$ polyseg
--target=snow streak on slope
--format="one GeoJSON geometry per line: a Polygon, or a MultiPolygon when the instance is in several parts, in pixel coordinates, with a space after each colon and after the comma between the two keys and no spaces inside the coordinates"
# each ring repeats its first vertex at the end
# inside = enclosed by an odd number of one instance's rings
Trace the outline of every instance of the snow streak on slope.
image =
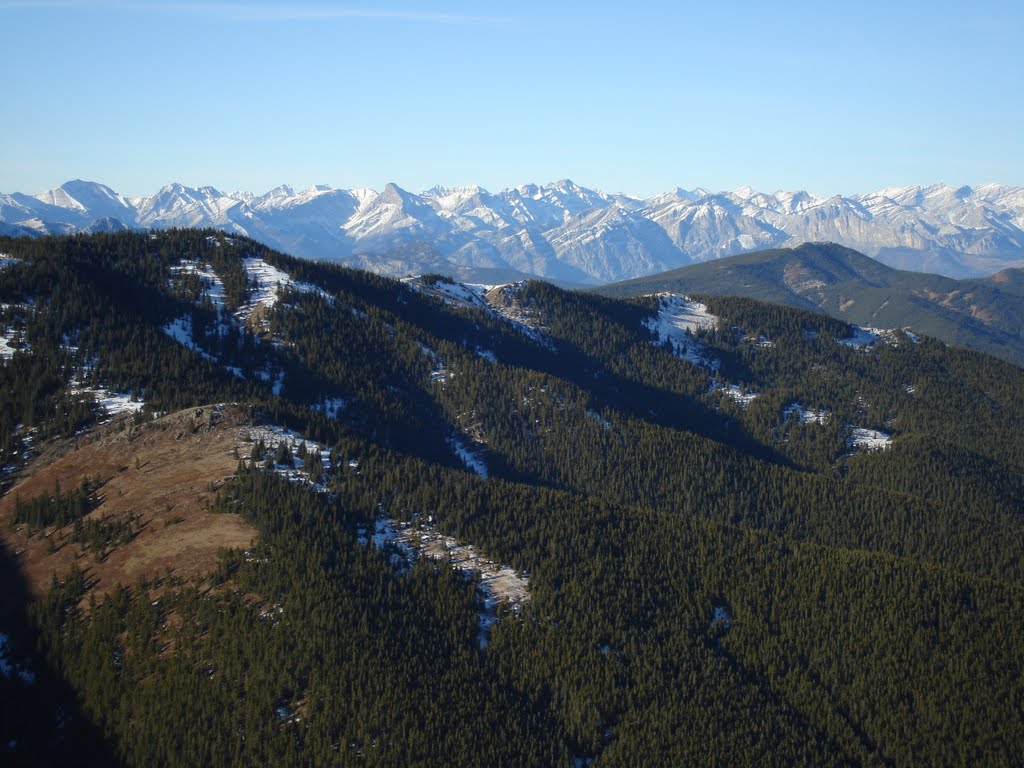
{"type": "Polygon", "coordinates": [[[408,522],[397,522],[382,515],[375,520],[375,531],[372,537],[374,547],[379,550],[392,549],[392,562],[402,570],[406,569],[417,556],[445,563],[476,580],[483,606],[478,618],[480,628],[478,641],[481,648],[487,647],[490,629],[497,621],[497,606],[503,602],[517,612],[530,598],[528,576],[507,565],[494,562],[482,556],[473,545],[464,543],[436,531],[431,516],[426,523],[418,525],[408,522]]]}
{"type": "MultiPolygon", "coordinates": [[[[222,281],[210,264],[201,264],[197,262],[183,258],[179,264],[170,267],[172,274],[194,274],[198,275],[203,285],[203,298],[208,299],[219,313],[225,308],[225,289],[222,281]]],[[[219,241],[213,240],[219,244],[219,241]]]]}
{"type": "Polygon", "coordinates": [[[655,345],[668,344],[676,356],[691,363],[714,369],[719,368],[720,362],[704,356],[704,347],[691,334],[701,329],[714,330],[717,326],[718,318],[708,312],[706,305],[679,294],[658,294],[658,313],[655,317],[644,320],[643,325],[656,336],[655,345]]]}
{"type": "Polygon", "coordinates": [[[458,437],[451,437],[448,441],[454,452],[467,468],[475,473],[482,478],[486,479],[488,475],[486,466],[482,458],[470,447],[458,437]]]}
{"type": "MultiPolygon", "coordinates": [[[[193,261],[183,260],[179,265],[172,267],[172,288],[175,274],[197,274],[203,284],[203,298],[209,299],[217,312],[218,324],[214,332],[222,338],[231,328],[235,328],[258,345],[268,341],[274,346],[281,346],[283,342],[278,338],[264,339],[252,332],[256,329],[251,322],[258,309],[276,304],[282,291],[290,290],[306,293],[315,293],[333,304],[333,298],[319,287],[309,283],[292,280],[289,275],[260,259],[248,257],[241,261],[249,283],[249,301],[232,315],[228,314],[225,305],[224,284],[209,265],[201,265],[193,261]]],[[[202,333],[197,333],[192,316],[186,314],[172,320],[163,327],[165,333],[183,346],[197,352],[209,361],[220,364],[238,378],[245,378],[242,368],[232,364],[233,351],[222,350],[223,358],[211,353],[209,344],[204,348],[202,333]]],[[[256,378],[270,385],[274,395],[279,396],[284,388],[284,373],[273,363],[254,372],[256,378]]],[[[263,330],[268,329],[264,318],[257,325],[263,330]]]]}
{"type": "Polygon", "coordinates": [[[196,342],[193,334],[192,319],[190,315],[186,314],[167,323],[162,329],[165,334],[183,346],[198,353],[206,359],[212,362],[218,362],[217,358],[207,352],[196,342]]]}

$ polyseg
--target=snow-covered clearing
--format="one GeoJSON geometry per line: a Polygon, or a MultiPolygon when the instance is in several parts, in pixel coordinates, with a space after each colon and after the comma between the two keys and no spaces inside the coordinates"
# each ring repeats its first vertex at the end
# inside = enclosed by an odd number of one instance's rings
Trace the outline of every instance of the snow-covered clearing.
{"type": "Polygon", "coordinates": [[[432,283],[425,283],[422,276],[414,276],[401,279],[404,284],[422,294],[435,297],[444,302],[456,306],[465,306],[477,308],[488,309],[488,305],[481,292],[461,283],[438,280],[432,283]]]}
{"type": "Polygon", "coordinates": [[[892,438],[890,434],[881,431],[848,425],[851,432],[847,442],[850,447],[857,448],[870,451],[884,449],[890,446],[892,442],[892,438]]]}
{"type": "Polygon", "coordinates": [[[258,258],[246,257],[242,262],[249,281],[249,301],[235,312],[235,316],[243,322],[248,322],[259,306],[270,307],[278,302],[280,290],[293,290],[304,293],[315,293],[330,300],[331,298],[323,289],[310,283],[295,281],[285,272],[258,258]]]}
{"type": "Polygon", "coordinates": [[[851,325],[853,336],[835,340],[839,344],[861,350],[867,350],[879,343],[885,343],[891,346],[899,346],[904,336],[912,343],[919,343],[919,337],[905,328],[901,330],[872,328],[851,325]]]}
{"type": "Polygon", "coordinates": [[[474,472],[482,478],[486,479],[488,475],[487,468],[483,460],[475,450],[466,445],[459,437],[450,437],[448,442],[453,451],[468,469],[474,472]]]}
{"type": "Polygon", "coordinates": [[[285,382],[285,372],[282,370],[275,372],[266,368],[255,371],[256,378],[266,383],[271,385],[272,392],[275,397],[280,396],[285,382]]]}
{"type": "Polygon", "coordinates": [[[419,347],[422,354],[427,357],[431,364],[430,379],[431,383],[443,383],[455,376],[455,372],[450,372],[446,365],[444,360],[436,351],[420,343],[419,347]]]}
{"type": "Polygon", "coordinates": [[[209,300],[219,313],[225,308],[225,289],[222,281],[210,264],[201,264],[193,260],[182,259],[179,264],[170,267],[172,274],[194,274],[198,275],[203,285],[203,297],[209,300]]]}
{"type": "Polygon", "coordinates": [[[340,414],[349,405],[349,399],[338,397],[333,398],[325,398],[313,406],[313,410],[321,412],[330,419],[336,419],[340,414]]]}
{"type": "Polygon", "coordinates": [[[544,333],[544,329],[532,311],[521,304],[520,297],[524,283],[523,281],[502,285],[494,286],[484,294],[486,305],[492,313],[501,318],[523,335],[551,352],[557,351],[550,338],[544,333]]]}
{"type": "Polygon", "coordinates": [[[20,263],[20,260],[6,255],[4,254],[0,254],[0,270],[14,265],[15,264],[20,263]]]}
{"type": "Polygon", "coordinates": [[[391,562],[402,565],[396,559],[410,561],[417,557],[446,562],[451,568],[461,570],[468,578],[476,578],[484,607],[479,616],[479,641],[481,648],[486,647],[490,629],[497,620],[497,606],[504,602],[517,610],[530,599],[527,576],[508,565],[496,563],[482,556],[472,545],[460,542],[435,530],[431,517],[426,524],[415,525],[409,522],[397,522],[382,516],[375,521],[375,531],[372,537],[374,547],[384,551],[387,545],[394,547],[391,562]]]}
{"type": "Polygon", "coordinates": [[[664,293],[657,295],[659,303],[657,316],[643,320],[644,327],[656,336],[655,345],[669,344],[674,354],[678,357],[689,362],[716,370],[721,363],[704,355],[704,347],[691,334],[701,329],[712,330],[717,327],[718,318],[708,312],[706,305],[679,294],[664,293]]]}
{"type": "Polygon", "coordinates": [[[315,442],[304,438],[297,432],[276,425],[244,426],[239,430],[237,446],[240,458],[258,466],[264,466],[267,470],[293,481],[306,483],[320,491],[327,491],[327,478],[331,469],[331,451],[315,442]],[[299,453],[304,453],[308,456],[319,456],[320,478],[316,479],[305,467],[305,460],[299,457],[299,453]],[[286,445],[293,464],[275,462],[282,443],[286,445]],[[254,455],[254,449],[262,442],[263,452],[255,451],[260,455],[254,455]],[[275,460],[273,467],[267,466],[267,460],[275,460]]]}
{"type": "Polygon", "coordinates": [[[144,405],[143,401],[133,399],[129,393],[113,392],[100,388],[90,390],[96,399],[98,404],[108,415],[112,416],[124,413],[133,413],[142,409],[144,405]]]}
{"type": "Polygon", "coordinates": [[[68,391],[71,396],[91,396],[96,404],[109,419],[124,413],[134,413],[142,409],[145,405],[144,401],[136,399],[129,393],[112,391],[102,387],[92,387],[72,386],[68,391]]]}
{"type": "MultiPolygon", "coordinates": [[[[522,282],[498,285],[468,284],[440,280],[429,284],[424,283],[422,275],[402,278],[404,285],[422,294],[433,297],[450,305],[484,310],[503,320],[523,335],[549,350],[554,352],[554,347],[550,339],[544,334],[530,311],[521,307],[516,297],[523,286],[522,282]]],[[[497,362],[493,352],[478,348],[477,354],[492,362],[497,362]]]]}
{"type": "MultiPolygon", "coordinates": [[[[409,523],[397,523],[389,518],[379,516],[375,521],[375,525],[371,540],[375,549],[390,553],[390,564],[400,572],[404,572],[410,567],[417,554],[407,539],[403,536],[402,531],[410,525],[409,523]]],[[[361,529],[359,539],[360,543],[366,543],[365,531],[361,529]]]]}
{"type": "Polygon", "coordinates": [[[758,397],[760,393],[748,390],[736,384],[721,384],[717,380],[713,380],[709,391],[717,391],[736,402],[741,408],[746,409],[758,397]]]}
{"type": "Polygon", "coordinates": [[[5,360],[11,359],[16,351],[30,351],[31,347],[28,343],[23,341],[22,335],[21,331],[9,327],[5,332],[0,333],[0,359],[5,360]]]}
{"type": "Polygon", "coordinates": [[[831,417],[831,412],[824,409],[818,410],[804,408],[801,404],[794,402],[787,406],[783,411],[783,419],[788,420],[794,413],[802,424],[816,423],[823,424],[831,417]]]}
{"type": "Polygon", "coordinates": [[[190,315],[186,314],[164,325],[162,329],[165,334],[183,346],[198,353],[206,359],[212,362],[218,362],[217,358],[207,352],[195,341],[193,333],[192,319],[190,315]]]}
{"type": "MultiPolygon", "coordinates": [[[[195,339],[193,329],[192,319],[190,315],[186,314],[164,325],[162,329],[165,334],[183,346],[197,353],[210,362],[220,364],[220,360],[201,347],[195,339]]],[[[241,368],[224,364],[224,368],[238,378],[245,379],[245,375],[241,368]]],[[[270,381],[269,375],[263,380],[270,381]]],[[[279,395],[279,390],[274,392],[279,395]]]]}

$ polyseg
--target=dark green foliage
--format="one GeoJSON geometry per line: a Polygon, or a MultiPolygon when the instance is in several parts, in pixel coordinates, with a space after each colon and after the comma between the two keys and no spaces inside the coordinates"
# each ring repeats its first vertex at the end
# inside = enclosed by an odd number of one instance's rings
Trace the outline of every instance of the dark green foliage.
{"type": "Polygon", "coordinates": [[[69,492],[62,492],[58,483],[51,494],[45,492],[27,502],[16,497],[13,523],[26,523],[32,531],[51,526],[61,527],[69,523],[78,521],[87,514],[98,502],[96,492],[100,486],[99,481],[83,478],[79,487],[69,492]]]}

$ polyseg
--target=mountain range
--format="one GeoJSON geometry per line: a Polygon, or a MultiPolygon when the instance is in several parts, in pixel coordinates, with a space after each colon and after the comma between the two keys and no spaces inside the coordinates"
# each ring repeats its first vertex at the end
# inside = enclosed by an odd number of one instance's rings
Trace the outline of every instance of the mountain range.
{"type": "Polygon", "coordinates": [[[884,329],[907,329],[915,333],[931,335],[949,344],[976,349],[1024,366],[1024,269],[1007,269],[988,277],[958,280],[942,276],[893,269],[856,251],[830,243],[806,243],[794,248],[773,249],[730,257],[602,287],[596,290],[608,296],[626,297],[661,292],[675,292],[744,297],[801,308],[825,312],[841,320],[884,329]]]}
{"type": "Polygon", "coordinates": [[[731,192],[677,189],[649,198],[603,193],[563,180],[541,186],[528,184],[493,194],[478,186],[431,189],[417,195],[390,183],[381,191],[316,186],[299,192],[283,185],[261,195],[170,183],[151,197],[124,197],[103,184],[76,180],[40,194],[0,194],[0,235],[31,235],[209,226],[256,239],[270,246],[304,258],[335,261],[389,275],[434,272],[491,283],[531,275],[568,284],[590,285],[619,281],[751,251],[794,246],[806,241],[831,241],[855,249],[895,268],[960,277],[981,276],[1024,264],[1024,188],[995,184],[955,187],[945,185],[893,187],[857,196],[820,196],[801,191],[766,194],[744,187],[731,192]]]}

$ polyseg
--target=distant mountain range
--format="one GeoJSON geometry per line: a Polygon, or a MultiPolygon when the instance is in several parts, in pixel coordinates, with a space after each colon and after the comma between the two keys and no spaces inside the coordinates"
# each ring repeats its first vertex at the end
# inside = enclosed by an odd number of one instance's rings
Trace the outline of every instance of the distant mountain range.
{"type": "Polygon", "coordinates": [[[846,322],[886,329],[903,328],[929,335],[954,345],[976,349],[1024,366],[1024,269],[1008,269],[986,278],[957,280],[936,275],[895,270],[850,249],[829,243],[808,243],[792,249],[774,249],[735,256],[598,288],[599,293],[614,296],[631,296],[662,292],[674,292],[742,296],[796,307],[823,311],[846,322]]]}
{"type": "Polygon", "coordinates": [[[212,227],[248,236],[299,257],[338,261],[390,275],[431,272],[493,282],[526,275],[583,285],[618,281],[746,252],[797,245],[806,241],[830,241],[854,248],[893,267],[958,277],[980,276],[1024,264],[1024,188],[994,184],[956,188],[946,185],[894,187],[863,195],[822,197],[803,192],[759,193],[748,187],[725,193],[679,189],[647,199],[597,192],[564,180],[542,186],[526,185],[493,194],[477,186],[431,189],[417,195],[389,183],[382,192],[316,186],[300,192],[283,185],[262,195],[170,184],[151,197],[128,198],[101,184],[77,180],[38,195],[0,194],[0,234],[60,234],[145,228],[212,227]]]}

